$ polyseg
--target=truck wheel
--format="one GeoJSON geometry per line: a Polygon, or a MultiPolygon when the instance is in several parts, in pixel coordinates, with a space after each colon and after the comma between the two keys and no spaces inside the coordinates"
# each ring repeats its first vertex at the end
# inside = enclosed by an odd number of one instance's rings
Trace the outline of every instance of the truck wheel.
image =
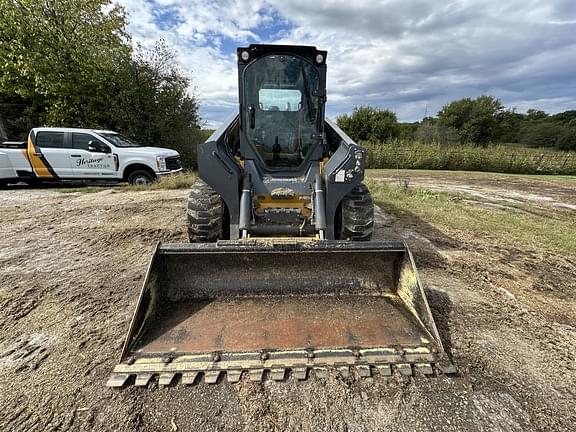
{"type": "Polygon", "coordinates": [[[41,186],[41,181],[37,179],[29,179],[25,180],[25,183],[32,188],[36,188],[41,186]]]}
{"type": "Polygon", "coordinates": [[[345,196],[341,203],[341,217],[339,238],[344,240],[363,241],[368,241],[372,238],[374,223],[374,204],[371,194],[368,189],[364,184],[360,184],[353,189],[349,194],[345,196]]]}
{"type": "Polygon", "coordinates": [[[197,182],[193,185],[188,199],[187,212],[188,233],[190,242],[215,242],[219,239],[223,239],[223,223],[225,211],[225,205],[219,194],[214,191],[211,187],[201,180],[197,180],[197,182]]]}
{"type": "Polygon", "coordinates": [[[135,170],[129,174],[128,179],[127,177],[128,182],[132,185],[148,185],[154,181],[154,177],[148,172],[144,170],[135,170]]]}

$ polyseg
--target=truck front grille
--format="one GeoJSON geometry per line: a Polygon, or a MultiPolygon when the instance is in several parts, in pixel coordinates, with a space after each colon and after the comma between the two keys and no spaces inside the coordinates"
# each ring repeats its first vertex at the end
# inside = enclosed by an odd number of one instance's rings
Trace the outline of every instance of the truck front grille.
{"type": "Polygon", "coordinates": [[[175,156],[171,157],[168,157],[164,160],[166,160],[166,166],[167,170],[176,170],[182,168],[182,165],[180,156],[175,156]]]}

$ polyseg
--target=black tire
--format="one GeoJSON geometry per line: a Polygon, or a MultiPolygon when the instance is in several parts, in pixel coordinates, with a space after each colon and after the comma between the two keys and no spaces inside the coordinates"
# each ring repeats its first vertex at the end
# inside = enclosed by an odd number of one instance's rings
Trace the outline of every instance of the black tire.
{"type": "Polygon", "coordinates": [[[206,242],[215,242],[219,239],[224,239],[223,233],[225,210],[225,205],[220,195],[204,182],[199,179],[192,187],[189,195],[187,209],[187,222],[189,239],[191,243],[206,242]]]}
{"type": "Polygon", "coordinates": [[[37,188],[41,187],[42,183],[40,180],[36,179],[26,179],[28,180],[24,180],[27,185],[32,188],[37,188]]]}
{"type": "Polygon", "coordinates": [[[135,170],[128,175],[127,180],[131,185],[146,185],[151,184],[155,180],[155,176],[149,172],[144,170],[135,170]]]}
{"type": "Polygon", "coordinates": [[[358,241],[369,241],[372,237],[374,225],[374,203],[370,192],[364,184],[360,184],[353,189],[349,194],[345,196],[341,203],[341,210],[339,227],[339,239],[358,241]]]}

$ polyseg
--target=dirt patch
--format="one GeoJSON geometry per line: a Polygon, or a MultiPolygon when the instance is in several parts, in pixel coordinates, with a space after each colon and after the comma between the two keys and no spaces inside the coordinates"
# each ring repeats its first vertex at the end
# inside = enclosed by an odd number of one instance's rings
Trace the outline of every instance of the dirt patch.
{"type": "Polygon", "coordinates": [[[560,183],[553,181],[531,177],[478,174],[471,173],[456,175],[452,173],[434,172],[424,173],[420,172],[401,171],[397,173],[370,173],[370,177],[383,181],[409,187],[420,187],[435,191],[461,193],[484,200],[495,201],[494,205],[511,208],[510,204],[529,203],[533,205],[571,210],[576,210],[576,183],[560,183]]]}
{"type": "Polygon", "coordinates": [[[576,384],[575,357],[576,343],[574,289],[575,263],[569,258],[503,248],[459,233],[443,232],[417,219],[401,219],[379,212],[377,238],[405,238],[413,248],[445,346],[461,372],[455,378],[352,377],[345,379],[333,372],[322,377],[312,374],[307,381],[253,383],[244,379],[240,383],[159,388],[152,382],[148,388],[108,389],[104,385],[117,360],[151,252],[158,240],[185,241],[185,190],[108,193],[61,193],[51,190],[0,190],[2,232],[0,249],[0,430],[191,431],[463,431],[571,431],[576,420],[573,410],[576,384]]]}

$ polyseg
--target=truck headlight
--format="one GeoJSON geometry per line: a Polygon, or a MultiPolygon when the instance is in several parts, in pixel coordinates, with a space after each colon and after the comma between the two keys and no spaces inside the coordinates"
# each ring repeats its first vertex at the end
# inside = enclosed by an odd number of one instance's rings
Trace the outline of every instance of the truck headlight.
{"type": "Polygon", "coordinates": [[[158,157],[156,158],[157,162],[157,166],[159,171],[165,171],[167,170],[166,165],[166,161],[165,157],[158,157]]]}

